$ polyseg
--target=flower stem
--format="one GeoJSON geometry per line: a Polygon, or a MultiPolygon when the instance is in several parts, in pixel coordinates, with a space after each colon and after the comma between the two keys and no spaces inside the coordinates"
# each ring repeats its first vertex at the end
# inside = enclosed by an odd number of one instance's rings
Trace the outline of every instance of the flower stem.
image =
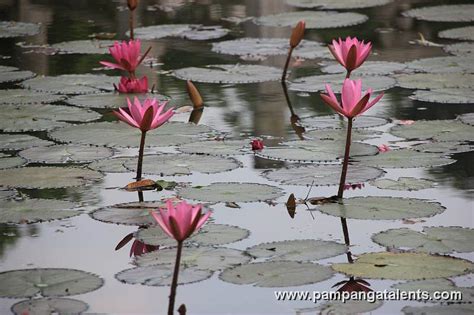
{"type": "Polygon", "coordinates": [[[138,160],[137,167],[136,180],[139,181],[142,179],[142,171],[143,157],[145,142],[146,135],[146,131],[142,131],[140,144],[138,160]]]}
{"type": "Polygon", "coordinates": [[[353,118],[348,118],[348,121],[347,132],[345,150],[343,164],[340,180],[338,194],[338,198],[343,198],[343,195],[346,178],[349,159],[350,152],[351,140],[352,126],[353,118]]]}
{"type": "Polygon", "coordinates": [[[292,53],[294,48],[290,46],[287,57],[284,68],[281,80],[283,83],[286,79],[287,72],[289,65],[289,63],[291,59],[292,53]]]}
{"type": "Polygon", "coordinates": [[[172,282],[171,287],[169,299],[168,315],[173,315],[174,311],[175,300],[177,287],[178,283],[178,279],[180,263],[183,244],[183,241],[178,241],[177,251],[172,282]]]}
{"type": "Polygon", "coordinates": [[[349,79],[352,71],[348,70],[347,69],[346,76],[346,77],[344,78],[349,79]]]}
{"type": "Polygon", "coordinates": [[[130,39],[133,40],[134,40],[134,10],[130,10],[129,20],[130,34],[130,39]]]}
{"type": "Polygon", "coordinates": [[[350,243],[350,241],[348,227],[346,218],[342,217],[340,218],[344,237],[345,246],[346,245],[348,249],[348,250],[346,254],[348,259],[349,264],[350,263],[353,263],[353,260],[352,255],[349,249],[350,243]]]}

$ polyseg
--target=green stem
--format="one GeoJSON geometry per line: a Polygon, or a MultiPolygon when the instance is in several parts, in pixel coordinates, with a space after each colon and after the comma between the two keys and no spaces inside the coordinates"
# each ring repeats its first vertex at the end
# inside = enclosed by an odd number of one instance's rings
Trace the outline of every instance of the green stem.
{"type": "Polygon", "coordinates": [[[143,158],[145,142],[146,135],[146,131],[142,131],[140,144],[138,160],[137,166],[136,181],[140,181],[142,178],[142,170],[143,158]]]}
{"type": "Polygon", "coordinates": [[[353,118],[348,118],[348,121],[347,132],[345,150],[343,164],[340,180],[338,194],[338,198],[343,198],[344,189],[346,178],[349,159],[350,152],[351,140],[352,126],[353,118]]]}
{"type": "Polygon", "coordinates": [[[285,64],[281,80],[283,83],[286,79],[287,72],[291,58],[293,50],[293,47],[290,47],[289,50],[285,64]]]}
{"type": "Polygon", "coordinates": [[[178,282],[179,269],[183,244],[183,241],[178,241],[177,251],[172,282],[171,287],[169,299],[168,315],[173,315],[174,311],[175,300],[178,282]]]}

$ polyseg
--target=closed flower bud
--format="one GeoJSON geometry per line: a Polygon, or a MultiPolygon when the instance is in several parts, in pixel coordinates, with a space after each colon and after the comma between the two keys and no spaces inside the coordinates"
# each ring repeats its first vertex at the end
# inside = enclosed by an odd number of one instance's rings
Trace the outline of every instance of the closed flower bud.
{"type": "Polygon", "coordinates": [[[295,27],[293,29],[290,40],[290,46],[293,48],[297,47],[303,38],[305,30],[305,22],[303,21],[299,21],[295,27]]]}
{"type": "Polygon", "coordinates": [[[187,82],[187,91],[190,98],[193,104],[194,108],[199,108],[203,106],[203,100],[198,90],[194,84],[189,80],[187,82]]]}
{"type": "Polygon", "coordinates": [[[127,5],[129,9],[130,10],[132,11],[136,9],[138,2],[138,0],[127,0],[127,5]]]}

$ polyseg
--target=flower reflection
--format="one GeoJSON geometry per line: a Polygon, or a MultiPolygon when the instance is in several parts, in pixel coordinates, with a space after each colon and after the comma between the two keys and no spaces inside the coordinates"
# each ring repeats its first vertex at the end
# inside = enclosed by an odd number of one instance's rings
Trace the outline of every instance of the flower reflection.
{"type": "MultiPolygon", "coordinates": [[[[130,257],[135,256],[139,256],[143,254],[151,252],[159,249],[159,246],[148,245],[137,239],[135,239],[130,249],[130,257]]],[[[130,242],[134,237],[135,233],[129,233],[119,242],[115,248],[116,251],[120,249],[130,242]]]]}
{"type": "Polygon", "coordinates": [[[337,289],[337,292],[369,292],[373,291],[370,287],[369,289],[370,284],[366,281],[362,279],[358,278],[351,277],[347,280],[341,281],[333,285],[332,288],[342,285],[342,286],[337,289]]]}

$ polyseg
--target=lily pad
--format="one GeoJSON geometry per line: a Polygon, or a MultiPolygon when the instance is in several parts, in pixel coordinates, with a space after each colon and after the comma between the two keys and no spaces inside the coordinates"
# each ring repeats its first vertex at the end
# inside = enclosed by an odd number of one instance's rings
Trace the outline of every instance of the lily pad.
{"type": "MultiPolygon", "coordinates": [[[[248,230],[235,226],[220,224],[207,224],[196,233],[186,240],[186,243],[196,244],[200,246],[217,246],[237,242],[248,237],[250,233],[248,230]]],[[[151,228],[139,230],[136,236],[137,239],[148,245],[161,246],[176,246],[176,241],[163,232],[162,227],[151,227],[151,228]]]]}
{"type": "Polygon", "coordinates": [[[28,162],[24,159],[20,157],[12,156],[0,156],[0,169],[4,169],[15,168],[23,165],[27,163],[28,162]]]}
{"type": "Polygon", "coordinates": [[[21,81],[29,79],[37,75],[30,71],[12,71],[10,72],[0,72],[0,83],[5,83],[21,81]]]}
{"type": "Polygon", "coordinates": [[[381,301],[376,301],[373,303],[367,301],[361,300],[349,300],[344,302],[340,301],[329,301],[325,303],[318,307],[319,313],[317,314],[324,315],[356,315],[366,313],[371,313],[371,311],[375,310],[382,306],[383,302],[381,301]]]}
{"type": "Polygon", "coordinates": [[[71,209],[75,208],[75,204],[67,201],[48,199],[26,199],[21,201],[11,200],[6,200],[0,201],[0,223],[12,223],[17,224],[41,222],[69,218],[81,214],[81,212],[72,210],[71,209]]]}
{"type": "Polygon", "coordinates": [[[23,188],[35,188],[39,189],[72,187],[85,185],[98,180],[102,178],[102,174],[98,172],[84,168],[72,167],[27,167],[25,168],[21,168],[0,170],[0,186],[23,188]]]}
{"type": "MultiPolygon", "coordinates": [[[[116,279],[127,284],[138,284],[150,286],[167,286],[171,285],[174,267],[173,265],[151,265],[151,266],[132,268],[120,272],[115,275],[116,279]]],[[[185,268],[181,268],[179,275],[178,282],[179,285],[194,283],[208,279],[212,276],[213,272],[209,270],[204,270],[193,267],[189,267],[185,268]]]]}
{"type": "Polygon", "coordinates": [[[158,25],[135,28],[134,33],[135,37],[145,40],[153,40],[168,37],[177,37],[192,40],[206,40],[217,39],[225,36],[231,31],[220,26],[205,26],[198,24],[164,24],[162,25],[158,25]]]}
{"type": "Polygon", "coordinates": [[[99,93],[104,91],[113,91],[114,88],[113,84],[117,84],[119,81],[119,77],[115,77],[103,75],[87,74],[69,74],[52,77],[39,77],[22,82],[23,87],[37,91],[58,94],[82,94],[99,93]]]}
{"type": "Polygon", "coordinates": [[[418,151],[422,152],[437,153],[445,155],[455,154],[458,153],[469,152],[474,150],[474,145],[466,144],[459,142],[454,142],[451,141],[447,142],[432,142],[413,146],[412,148],[418,151]]]}
{"type": "Polygon", "coordinates": [[[53,142],[45,140],[32,136],[24,134],[0,134],[0,151],[7,150],[19,150],[26,149],[32,147],[45,146],[54,144],[53,142]]]}
{"type": "Polygon", "coordinates": [[[22,315],[26,314],[31,315],[60,314],[81,314],[86,311],[89,307],[85,302],[78,300],[66,298],[39,298],[41,299],[36,299],[21,301],[17,303],[12,306],[12,312],[16,315],[22,315]]]}
{"type": "MultiPolygon", "coordinates": [[[[407,65],[408,68],[417,72],[436,73],[444,74],[447,73],[451,73],[455,74],[460,73],[474,73],[474,66],[472,62],[472,58],[465,56],[444,56],[440,57],[437,57],[420,59],[408,62],[407,65]]],[[[427,79],[436,80],[436,77],[429,77],[427,79]]]]}
{"type": "MultiPolygon", "coordinates": [[[[140,139],[140,131],[121,122],[97,122],[99,123],[83,124],[75,126],[70,126],[50,132],[49,136],[54,139],[61,142],[112,147],[138,147],[140,139]]],[[[160,146],[169,146],[197,141],[201,137],[203,137],[214,132],[210,127],[203,125],[196,125],[192,123],[172,122],[165,124],[159,128],[147,132],[146,143],[147,147],[160,146]]]]}
{"type": "Polygon", "coordinates": [[[0,272],[0,281],[2,285],[0,288],[0,297],[21,298],[33,297],[38,294],[44,297],[57,297],[81,294],[93,291],[99,288],[103,285],[103,280],[99,277],[93,274],[78,270],[71,269],[49,268],[39,268],[35,269],[25,269],[0,272]]]}
{"type": "Polygon", "coordinates": [[[0,65],[0,73],[7,72],[15,71],[19,70],[19,69],[15,67],[9,66],[0,65]]]}
{"type": "Polygon", "coordinates": [[[433,315],[450,315],[454,314],[459,315],[471,315],[474,311],[474,305],[468,304],[467,305],[461,304],[460,305],[456,304],[452,304],[450,305],[424,306],[415,307],[413,306],[405,306],[401,311],[406,315],[424,315],[428,314],[433,315]]]}
{"type": "Polygon", "coordinates": [[[451,39],[464,40],[474,40],[474,26],[465,26],[467,27],[463,27],[445,30],[438,33],[438,37],[443,38],[451,39]]]}
{"type": "Polygon", "coordinates": [[[460,121],[465,124],[472,126],[474,126],[474,113],[468,113],[458,116],[459,121],[460,121]]]}
{"type": "Polygon", "coordinates": [[[331,266],[335,271],[363,278],[380,279],[409,280],[429,279],[449,277],[461,275],[469,273],[474,270],[474,264],[466,260],[445,256],[430,255],[422,253],[399,253],[382,252],[378,253],[368,253],[360,255],[354,263],[338,263],[331,266]]]}
{"type": "Polygon", "coordinates": [[[72,145],[53,145],[55,146],[40,147],[32,148],[19,152],[20,156],[31,162],[50,164],[73,163],[84,163],[106,158],[111,157],[114,153],[111,149],[104,147],[96,147],[72,145]]]}
{"type": "MultiPolygon", "coordinates": [[[[300,124],[306,128],[311,129],[344,129],[343,134],[338,138],[345,141],[346,137],[347,121],[337,114],[333,115],[315,116],[305,117],[300,120],[300,124]]],[[[374,127],[382,126],[388,123],[387,119],[379,117],[365,115],[355,118],[353,122],[353,129],[369,128],[374,127]]],[[[355,133],[355,140],[357,139],[358,133],[364,133],[364,131],[358,131],[353,132],[355,133]]],[[[371,130],[366,132],[366,134],[377,134],[377,132],[371,130]]]]}
{"type": "Polygon", "coordinates": [[[341,10],[350,9],[357,9],[373,7],[377,6],[381,6],[392,2],[394,0],[286,0],[286,4],[300,8],[310,8],[333,9],[343,9],[341,10]]]}
{"type": "Polygon", "coordinates": [[[125,163],[130,161],[132,159],[136,161],[138,157],[116,157],[118,158],[113,158],[95,161],[89,164],[87,168],[98,171],[108,173],[127,173],[131,172],[130,170],[125,167],[125,163]]]}
{"type": "Polygon", "coordinates": [[[263,184],[251,183],[221,182],[219,183],[213,183],[207,186],[186,187],[179,190],[178,195],[184,198],[212,202],[253,202],[277,199],[283,195],[283,192],[280,188],[263,184]]]}
{"type": "Polygon", "coordinates": [[[474,127],[462,123],[454,120],[434,120],[430,121],[417,121],[410,125],[398,125],[391,128],[390,131],[395,136],[412,140],[425,140],[432,139],[438,141],[470,141],[474,140],[474,127]]]}
{"type": "Polygon", "coordinates": [[[403,12],[402,14],[407,17],[411,17],[420,20],[438,22],[469,22],[474,21],[474,5],[466,4],[459,5],[445,5],[425,7],[413,9],[403,12]]]}
{"type": "Polygon", "coordinates": [[[9,199],[17,195],[17,192],[14,190],[8,190],[0,189],[0,200],[9,199]]]}
{"type": "Polygon", "coordinates": [[[128,94],[106,93],[102,93],[98,94],[92,94],[78,95],[73,97],[66,100],[67,103],[73,105],[80,107],[93,108],[113,108],[126,107],[127,103],[127,98],[132,99],[137,96],[141,102],[142,101],[147,98],[155,98],[161,101],[169,100],[169,98],[163,95],[159,94],[154,94],[150,93],[146,94],[128,94]]]}
{"type": "Polygon", "coordinates": [[[51,47],[58,50],[59,52],[69,54],[109,54],[109,47],[113,46],[114,41],[110,40],[77,40],[75,41],[71,41],[58,43],[51,45],[51,47]]]}
{"type": "MultiPolygon", "coordinates": [[[[316,75],[298,78],[289,83],[289,90],[303,92],[312,92],[325,91],[325,85],[329,83],[334,91],[340,91],[345,77],[345,74],[329,74],[325,75],[316,75]]],[[[363,89],[371,88],[374,91],[381,91],[390,89],[396,85],[396,80],[388,76],[362,75],[363,76],[355,75],[350,78],[354,80],[361,79],[363,82],[363,89]]]]}
{"type": "MultiPolygon", "coordinates": [[[[201,155],[173,154],[162,154],[158,155],[145,155],[143,159],[143,172],[147,174],[151,174],[163,176],[182,175],[189,175],[195,172],[211,174],[228,171],[238,168],[241,164],[236,160],[231,158],[227,158],[215,156],[201,155]]],[[[125,167],[133,171],[136,170],[137,163],[135,159],[130,159],[124,163],[125,167]]]]}
{"type": "Polygon", "coordinates": [[[226,282],[241,285],[248,285],[252,284],[258,287],[288,287],[312,284],[326,280],[333,276],[333,272],[329,267],[313,263],[302,263],[290,261],[282,261],[280,262],[270,262],[254,263],[242,265],[226,270],[220,274],[219,278],[226,282]]]}
{"type": "Polygon", "coordinates": [[[469,252],[474,252],[474,229],[458,227],[423,227],[423,233],[404,228],[387,230],[376,234],[371,237],[373,241],[383,246],[396,248],[413,250],[417,252],[436,253],[469,252]]]}
{"type": "Polygon", "coordinates": [[[295,12],[289,12],[259,17],[254,19],[254,23],[258,25],[268,26],[291,27],[297,24],[300,20],[304,20],[306,24],[306,29],[319,29],[343,27],[357,25],[366,22],[369,18],[365,15],[351,12],[341,13],[333,11],[299,11],[295,12]]]}
{"type": "MultiPolygon", "coordinates": [[[[279,182],[286,185],[313,185],[317,186],[328,185],[335,185],[339,184],[341,168],[341,165],[313,165],[307,166],[294,167],[271,170],[264,172],[263,175],[270,180],[279,182]]],[[[354,184],[368,181],[384,175],[384,171],[381,169],[358,165],[349,165],[346,181],[347,184],[354,184]]]]}
{"type": "Polygon", "coordinates": [[[25,36],[32,36],[38,34],[40,30],[40,25],[33,23],[18,22],[12,21],[0,21],[0,38],[18,37],[25,36]]]}
{"type": "Polygon", "coordinates": [[[459,88],[450,88],[448,89],[422,90],[415,91],[415,93],[410,96],[410,100],[411,99],[419,101],[435,103],[456,104],[470,104],[474,103],[474,90],[467,88],[457,89],[459,88]]]}
{"type": "Polygon", "coordinates": [[[388,179],[378,179],[370,183],[380,189],[396,190],[407,191],[416,191],[424,189],[432,188],[435,186],[435,182],[427,179],[420,179],[412,177],[401,177],[396,180],[388,179]]]}
{"type": "MultiPolygon", "coordinates": [[[[217,53],[241,56],[266,56],[287,55],[290,47],[288,38],[250,38],[249,37],[232,40],[213,43],[212,50],[217,53]]],[[[293,52],[292,56],[306,59],[325,58],[331,58],[331,55],[327,47],[323,46],[323,44],[315,41],[302,40],[293,52]]]]}
{"type": "Polygon", "coordinates": [[[345,253],[347,249],[346,245],[331,241],[313,240],[291,240],[276,242],[264,243],[247,248],[246,251],[249,255],[258,258],[265,258],[271,261],[297,261],[301,262],[318,260],[336,256],[345,253]]]}
{"type": "MultiPolygon", "coordinates": [[[[430,302],[436,302],[440,301],[432,294],[435,292],[445,291],[448,292],[458,292],[462,294],[462,300],[454,299],[443,299],[442,301],[445,303],[474,303],[474,287],[460,287],[456,286],[453,282],[447,279],[429,279],[431,280],[426,280],[410,281],[393,285],[392,288],[397,289],[404,292],[409,291],[415,291],[419,290],[424,291],[428,291],[430,294],[430,302]]],[[[451,314],[457,314],[456,312],[451,314]]]]}
{"type": "Polygon", "coordinates": [[[436,153],[428,153],[420,152],[409,149],[399,149],[397,150],[393,150],[375,155],[361,158],[356,158],[358,162],[364,165],[383,168],[409,168],[432,167],[450,164],[456,161],[447,157],[443,157],[436,153]]]}
{"type": "MultiPolygon", "coordinates": [[[[313,117],[306,117],[305,120],[305,125],[308,124],[307,129],[312,129],[304,133],[305,137],[309,139],[325,140],[342,141],[346,141],[347,131],[344,129],[313,129],[320,124],[317,123],[317,117],[315,123],[316,125],[310,124],[313,117]]],[[[360,129],[354,128],[353,124],[352,138],[351,136],[352,141],[361,141],[369,139],[374,138],[380,137],[383,133],[378,131],[366,129],[360,129]]],[[[369,120],[361,119],[365,117],[372,118],[371,116],[362,116],[355,121],[359,121],[358,125],[362,125],[364,123],[369,123],[369,120]]],[[[342,128],[346,124],[341,124],[342,128]]],[[[318,117],[323,118],[322,115],[318,117]]]]}
{"type": "Polygon", "coordinates": [[[0,90],[0,104],[20,105],[25,104],[42,104],[55,102],[63,100],[65,98],[64,96],[45,93],[23,89],[11,89],[7,90],[0,90]]]}
{"type": "Polygon", "coordinates": [[[458,43],[445,46],[443,49],[447,52],[454,55],[460,55],[458,56],[468,55],[474,53],[474,43],[466,42],[462,43],[458,43]]]}
{"type": "MultiPolygon", "coordinates": [[[[376,75],[381,76],[390,75],[396,73],[401,72],[407,68],[407,65],[402,63],[381,61],[366,61],[361,68],[354,70],[356,75],[361,75],[365,76],[370,75],[376,75]]],[[[321,70],[322,72],[330,74],[342,73],[346,74],[346,69],[338,63],[335,63],[330,65],[322,67],[321,70]]]]}
{"type": "Polygon", "coordinates": [[[419,218],[430,217],[443,212],[445,209],[441,204],[420,199],[409,198],[389,197],[378,196],[376,197],[354,197],[345,199],[340,202],[323,204],[319,206],[319,210],[325,214],[347,218],[369,220],[393,220],[419,218]]]}
{"type": "Polygon", "coordinates": [[[178,150],[185,153],[202,154],[206,154],[219,156],[236,155],[241,155],[249,152],[250,148],[250,140],[211,140],[207,141],[194,142],[185,144],[178,146],[178,150]]]}
{"type": "Polygon", "coordinates": [[[222,64],[224,65],[210,65],[205,68],[200,68],[194,67],[178,69],[173,72],[173,75],[179,79],[186,80],[190,80],[194,82],[214,83],[239,84],[255,83],[269,81],[275,81],[281,79],[282,71],[281,69],[273,67],[258,65],[222,64]]]}
{"type": "Polygon", "coordinates": [[[396,76],[397,83],[399,87],[410,89],[435,89],[458,88],[474,88],[474,75],[470,74],[458,73],[416,73],[412,74],[404,74],[396,76]]]}

